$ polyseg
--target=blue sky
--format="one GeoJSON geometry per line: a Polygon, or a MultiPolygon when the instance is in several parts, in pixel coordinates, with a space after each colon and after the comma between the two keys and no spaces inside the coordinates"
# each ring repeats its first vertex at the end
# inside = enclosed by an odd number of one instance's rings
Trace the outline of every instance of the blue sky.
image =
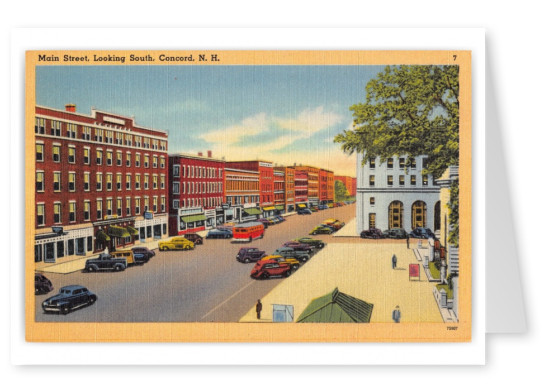
{"type": "Polygon", "coordinates": [[[39,66],[36,72],[37,89],[36,94],[37,104],[62,109],[66,103],[76,103],[78,113],[89,114],[91,107],[126,116],[134,116],[138,125],[169,131],[169,153],[183,152],[190,153],[212,150],[215,157],[233,160],[260,158],[287,165],[295,163],[309,164],[334,170],[336,174],[355,175],[355,159],[344,154],[332,140],[334,136],[351,125],[352,117],[349,107],[353,104],[365,101],[365,84],[383,70],[383,66],[39,66]]]}

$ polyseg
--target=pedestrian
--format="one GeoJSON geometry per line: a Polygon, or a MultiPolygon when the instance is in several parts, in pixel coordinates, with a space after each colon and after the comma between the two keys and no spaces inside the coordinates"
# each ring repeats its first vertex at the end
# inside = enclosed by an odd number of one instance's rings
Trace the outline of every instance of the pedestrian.
{"type": "Polygon", "coordinates": [[[410,238],[408,234],[406,237],[407,250],[408,249],[410,248],[410,238]]]}
{"type": "Polygon", "coordinates": [[[397,265],[397,258],[395,254],[393,254],[392,259],[392,268],[395,269],[397,265]]]}
{"type": "Polygon", "coordinates": [[[257,319],[260,319],[262,308],[262,304],[260,299],[258,299],[256,306],[257,319]]]}
{"type": "Polygon", "coordinates": [[[399,306],[396,306],[392,313],[392,318],[395,323],[400,323],[401,313],[399,306]]]}

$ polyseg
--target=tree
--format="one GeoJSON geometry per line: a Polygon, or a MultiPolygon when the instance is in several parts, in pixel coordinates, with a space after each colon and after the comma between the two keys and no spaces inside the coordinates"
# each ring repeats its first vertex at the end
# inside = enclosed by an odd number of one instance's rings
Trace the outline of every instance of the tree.
{"type": "Polygon", "coordinates": [[[350,195],[345,185],[342,181],[336,180],[334,184],[334,187],[335,201],[342,201],[347,200],[350,196],[350,195]]]}
{"type": "MultiPolygon", "coordinates": [[[[389,66],[366,84],[366,102],[353,105],[349,108],[353,113],[353,129],[343,131],[335,137],[334,141],[341,144],[342,150],[348,154],[357,153],[362,155],[362,166],[370,159],[379,156],[382,162],[395,155],[407,155],[406,167],[410,167],[415,157],[421,155],[427,156],[423,173],[431,174],[436,178],[440,177],[448,166],[459,165],[459,70],[458,66],[415,65],[389,66]]],[[[450,236],[458,243],[458,214],[451,213],[450,222],[456,232],[450,236]]],[[[458,191],[452,191],[450,205],[458,205],[458,191]]]]}

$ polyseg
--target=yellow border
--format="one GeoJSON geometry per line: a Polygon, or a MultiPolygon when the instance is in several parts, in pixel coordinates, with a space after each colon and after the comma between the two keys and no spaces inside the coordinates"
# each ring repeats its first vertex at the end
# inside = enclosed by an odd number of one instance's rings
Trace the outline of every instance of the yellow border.
{"type": "Polygon", "coordinates": [[[121,66],[142,65],[185,65],[189,66],[246,65],[417,65],[425,64],[459,65],[460,91],[460,240],[461,258],[459,323],[379,324],[347,324],[181,323],[42,323],[35,322],[35,297],[33,284],[34,266],[33,256],[34,246],[35,191],[26,191],[25,236],[25,299],[26,340],[30,342],[467,342],[471,341],[472,313],[472,280],[471,276],[472,234],[471,228],[472,216],[472,162],[471,158],[472,142],[472,116],[471,51],[195,51],[142,51],[72,51],[27,51],[26,58],[25,134],[26,140],[25,186],[27,190],[34,189],[34,145],[35,67],[39,65],[72,65],[76,66],[97,65],[121,66]],[[175,56],[204,55],[208,58],[217,54],[218,62],[166,62],[159,59],[160,54],[175,56]],[[128,60],[123,64],[112,62],[93,62],[93,54],[126,56],[128,60]],[[128,62],[131,54],[138,56],[151,55],[152,61],[128,62]],[[78,57],[88,56],[89,61],[62,61],[65,54],[78,57]],[[61,61],[56,62],[39,61],[39,55],[59,56],[61,61]],[[450,325],[457,326],[457,330],[447,330],[450,325]]]}

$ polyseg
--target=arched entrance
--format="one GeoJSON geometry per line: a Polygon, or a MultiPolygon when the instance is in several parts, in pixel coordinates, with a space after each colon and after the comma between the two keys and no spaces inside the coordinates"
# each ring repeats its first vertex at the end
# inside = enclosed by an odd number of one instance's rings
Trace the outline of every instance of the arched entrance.
{"type": "Polygon", "coordinates": [[[394,201],[389,205],[388,214],[388,229],[395,228],[403,228],[403,203],[399,201],[394,201]]]}
{"type": "Polygon", "coordinates": [[[436,203],[434,209],[434,230],[435,232],[440,230],[441,226],[441,202],[439,201],[437,202],[436,203]]]}
{"type": "Polygon", "coordinates": [[[411,211],[412,219],[412,229],[419,227],[426,227],[426,216],[427,214],[426,203],[422,201],[416,201],[412,206],[412,213],[411,211]]]}

